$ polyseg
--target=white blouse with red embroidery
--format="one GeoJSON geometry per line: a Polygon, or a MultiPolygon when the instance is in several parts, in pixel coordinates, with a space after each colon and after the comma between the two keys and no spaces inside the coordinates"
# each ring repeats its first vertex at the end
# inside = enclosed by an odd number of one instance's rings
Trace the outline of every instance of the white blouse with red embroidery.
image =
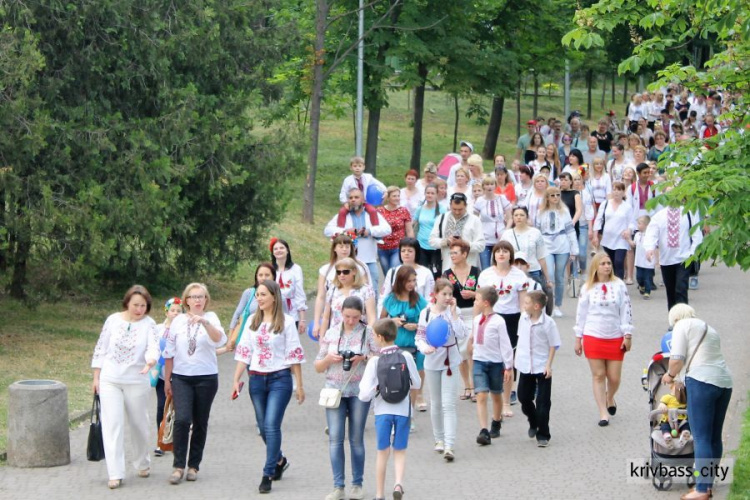
{"type": "Polygon", "coordinates": [[[285,369],[295,364],[301,364],[305,362],[304,352],[300,342],[299,335],[295,327],[294,318],[288,315],[284,315],[285,319],[284,329],[279,332],[273,332],[271,323],[262,322],[257,331],[250,328],[254,314],[248,320],[240,341],[235,350],[235,360],[248,365],[251,371],[269,373],[285,369]]]}

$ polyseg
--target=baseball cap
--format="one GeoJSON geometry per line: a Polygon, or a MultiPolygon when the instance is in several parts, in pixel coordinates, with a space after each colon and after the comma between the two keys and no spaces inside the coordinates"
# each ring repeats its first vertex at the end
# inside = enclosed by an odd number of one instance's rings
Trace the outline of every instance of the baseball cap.
{"type": "Polygon", "coordinates": [[[528,264],[528,259],[526,255],[523,251],[519,251],[514,253],[514,261],[522,261],[527,264],[528,264]]]}
{"type": "Polygon", "coordinates": [[[529,120],[527,123],[527,125],[535,125],[538,123],[534,120],[529,120]]]}
{"type": "Polygon", "coordinates": [[[466,141],[461,141],[460,143],[460,147],[461,147],[465,146],[469,148],[472,153],[474,152],[474,148],[472,144],[470,142],[466,141]]]}

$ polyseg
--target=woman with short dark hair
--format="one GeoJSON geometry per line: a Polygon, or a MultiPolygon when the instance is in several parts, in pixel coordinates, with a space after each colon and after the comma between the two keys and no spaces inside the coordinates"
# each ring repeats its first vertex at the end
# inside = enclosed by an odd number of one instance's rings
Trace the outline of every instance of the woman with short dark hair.
{"type": "Polygon", "coordinates": [[[149,435],[150,422],[147,407],[150,401],[150,387],[148,372],[159,360],[159,340],[155,322],[149,315],[152,298],[146,288],[135,284],[126,293],[122,302],[123,310],[109,316],[106,320],[95,348],[91,365],[93,369],[93,392],[100,395],[102,434],[110,489],[119,488],[125,476],[124,418],[127,413],[135,458],[134,463],[140,478],[150,476],[149,435]]]}

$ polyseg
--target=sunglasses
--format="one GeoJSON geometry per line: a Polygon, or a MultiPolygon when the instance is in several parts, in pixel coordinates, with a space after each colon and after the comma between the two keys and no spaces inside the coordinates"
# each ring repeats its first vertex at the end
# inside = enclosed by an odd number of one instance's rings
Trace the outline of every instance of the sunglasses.
{"type": "Polygon", "coordinates": [[[560,197],[562,195],[558,193],[559,194],[551,194],[547,196],[552,198],[556,197],[560,197]]]}
{"type": "Polygon", "coordinates": [[[343,269],[339,270],[336,270],[336,274],[339,275],[346,275],[348,276],[352,271],[349,269],[343,269]]]}

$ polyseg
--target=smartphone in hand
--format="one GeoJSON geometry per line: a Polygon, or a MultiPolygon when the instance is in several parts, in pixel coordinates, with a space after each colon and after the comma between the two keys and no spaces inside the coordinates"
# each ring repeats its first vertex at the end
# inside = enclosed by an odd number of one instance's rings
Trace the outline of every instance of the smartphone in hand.
{"type": "Polygon", "coordinates": [[[244,386],[244,381],[241,381],[239,384],[239,390],[232,393],[231,399],[233,400],[237,399],[242,390],[244,386]]]}

